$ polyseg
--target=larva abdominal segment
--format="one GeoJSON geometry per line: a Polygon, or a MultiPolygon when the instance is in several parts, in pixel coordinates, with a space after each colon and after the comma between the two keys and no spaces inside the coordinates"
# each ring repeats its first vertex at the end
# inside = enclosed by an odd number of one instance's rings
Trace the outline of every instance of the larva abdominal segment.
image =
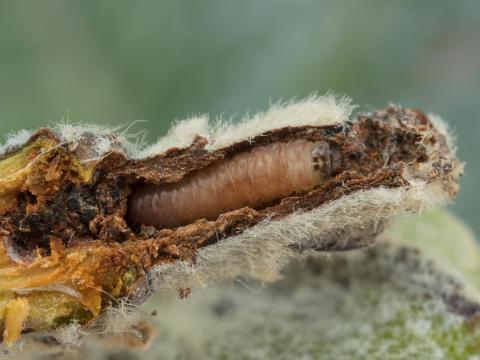
{"type": "Polygon", "coordinates": [[[137,224],[152,225],[158,228],[172,228],[189,224],[199,219],[215,220],[220,214],[245,207],[258,208],[292,195],[308,192],[318,185],[331,174],[330,148],[328,143],[322,141],[314,142],[299,139],[286,142],[279,142],[254,148],[250,151],[239,153],[231,158],[212,165],[188,176],[177,183],[156,185],[147,184],[137,190],[130,201],[129,215],[137,224]]]}

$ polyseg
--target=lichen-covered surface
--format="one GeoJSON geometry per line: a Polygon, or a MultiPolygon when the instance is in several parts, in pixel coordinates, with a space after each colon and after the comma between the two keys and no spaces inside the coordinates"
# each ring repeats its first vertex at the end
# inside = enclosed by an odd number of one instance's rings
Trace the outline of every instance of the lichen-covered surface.
{"type": "Polygon", "coordinates": [[[391,107],[368,114],[359,114],[354,122],[347,121],[350,108],[344,101],[336,103],[333,97],[310,99],[262,114],[238,125],[211,132],[194,125],[195,133],[187,132],[185,124],[180,124],[164,139],[151,148],[159,152],[138,151],[120,135],[105,130],[71,127],[38,130],[23,144],[13,141],[4,148],[0,161],[0,322],[5,342],[12,344],[24,330],[47,331],[68,324],[95,325],[95,320],[111,305],[124,298],[138,305],[154,290],[162,288],[179,289],[202,286],[207,283],[244,276],[269,281],[278,277],[278,272],[291,257],[313,249],[319,251],[349,250],[371,244],[389,220],[396,215],[443,204],[456,194],[462,165],[456,158],[448,136],[435,120],[416,110],[391,107]],[[224,213],[214,220],[199,219],[185,226],[168,229],[158,229],[131,222],[127,212],[131,194],[145,183],[176,182],[194,172],[256,147],[295,139],[326,142],[336,155],[336,167],[328,178],[309,192],[293,194],[272,203],[238,209],[224,213]],[[183,132],[192,142],[163,149],[183,132]]]}

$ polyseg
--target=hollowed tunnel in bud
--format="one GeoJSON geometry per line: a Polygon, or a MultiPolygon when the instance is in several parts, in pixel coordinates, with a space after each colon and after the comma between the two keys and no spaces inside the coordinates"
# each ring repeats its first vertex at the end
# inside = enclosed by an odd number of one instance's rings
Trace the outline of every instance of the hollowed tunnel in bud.
{"type": "Polygon", "coordinates": [[[371,244],[386,222],[395,215],[442,203],[456,194],[462,166],[448,146],[448,135],[420,111],[392,107],[369,114],[360,114],[354,122],[347,121],[347,110],[317,98],[301,105],[319,112],[310,122],[291,118],[291,109],[298,110],[298,104],[283,110],[281,127],[270,119],[267,126],[254,120],[218,139],[218,135],[191,137],[191,141],[140,157],[128,152],[126,143],[113,133],[80,129],[68,137],[59,129],[40,129],[27,142],[11,147],[0,156],[0,333],[9,334],[8,341],[14,341],[23,329],[48,330],[74,320],[83,324],[92,323],[108,306],[127,296],[131,303],[141,303],[151,291],[151,278],[159,267],[173,269],[167,282],[170,287],[190,287],[185,263],[195,266],[201,260],[201,269],[208,272],[200,281],[208,282],[214,277],[254,276],[269,281],[288,256],[296,256],[305,250],[328,251],[346,250],[371,244]],[[333,121],[318,120],[332,115],[339,114],[333,121]]]}
{"type": "Polygon", "coordinates": [[[276,143],[254,148],[250,151],[240,153],[227,160],[198,171],[176,183],[156,185],[148,184],[137,187],[129,201],[129,216],[134,223],[139,224],[152,225],[158,228],[171,228],[186,225],[200,219],[214,220],[223,213],[245,207],[256,209],[288,196],[304,194],[332,177],[333,171],[332,164],[336,163],[327,141],[314,142],[298,139],[296,140],[276,143]]]}

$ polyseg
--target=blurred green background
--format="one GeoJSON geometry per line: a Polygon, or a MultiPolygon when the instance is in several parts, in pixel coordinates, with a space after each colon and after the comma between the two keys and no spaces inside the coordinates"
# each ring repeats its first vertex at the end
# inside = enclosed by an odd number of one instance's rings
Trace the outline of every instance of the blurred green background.
{"type": "Polygon", "coordinates": [[[277,0],[273,1],[243,0],[194,1],[178,0],[156,1],[12,1],[0,1],[0,135],[22,128],[35,128],[59,119],[68,112],[70,120],[114,125],[128,124],[137,119],[150,120],[135,126],[135,130],[148,129],[148,139],[152,141],[166,132],[172,120],[207,112],[212,116],[242,114],[267,108],[270,101],[306,96],[314,90],[321,94],[328,90],[350,95],[362,110],[370,110],[392,102],[437,113],[447,119],[458,137],[460,158],[467,162],[466,176],[462,180],[462,190],[453,209],[480,233],[478,185],[480,181],[480,163],[477,156],[480,135],[480,1],[397,1],[363,0],[339,1],[277,0]]]}

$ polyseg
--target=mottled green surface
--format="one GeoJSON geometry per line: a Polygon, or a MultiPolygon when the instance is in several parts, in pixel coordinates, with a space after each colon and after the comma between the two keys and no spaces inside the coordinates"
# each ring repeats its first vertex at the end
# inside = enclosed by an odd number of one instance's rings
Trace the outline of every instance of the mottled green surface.
{"type": "Polygon", "coordinates": [[[478,96],[480,88],[480,2],[476,0],[400,1],[355,0],[325,1],[302,0],[234,1],[142,0],[133,2],[124,0],[86,1],[64,0],[0,1],[0,135],[21,128],[35,128],[57,120],[68,111],[71,119],[111,125],[128,124],[137,119],[149,119],[129,130],[132,134],[147,128],[151,141],[165,132],[172,120],[199,113],[234,115],[266,108],[270,100],[289,99],[295,96],[303,97],[316,89],[321,94],[329,90],[350,95],[364,110],[384,106],[390,101],[439,113],[450,122],[458,135],[460,157],[469,163],[455,210],[480,233],[476,204],[480,201],[476,187],[480,180],[480,163],[477,158],[478,135],[480,131],[478,96]]]}
{"type": "Polygon", "coordinates": [[[438,298],[424,300],[424,292],[407,283],[402,274],[395,271],[387,276],[372,276],[372,272],[390,271],[382,267],[368,265],[362,260],[347,271],[340,269],[336,270],[338,278],[315,277],[305,271],[256,295],[246,288],[228,289],[202,294],[188,305],[164,305],[159,307],[160,335],[155,348],[148,352],[154,357],[161,351],[166,358],[280,359],[406,359],[410,358],[441,359],[463,359],[480,351],[477,340],[480,333],[479,329],[465,326],[460,316],[449,313],[443,301],[438,298]]]}
{"type": "Polygon", "coordinates": [[[468,288],[480,290],[480,249],[474,235],[470,229],[456,217],[444,211],[435,211],[423,215],[417,219],[415,215],[407,216],[397,220],[393,225],[389,227],[384,236],[396,243],[406,244],[420,249],[434,259],[450,272],[456,273],[472,285],[468,288]]]}

